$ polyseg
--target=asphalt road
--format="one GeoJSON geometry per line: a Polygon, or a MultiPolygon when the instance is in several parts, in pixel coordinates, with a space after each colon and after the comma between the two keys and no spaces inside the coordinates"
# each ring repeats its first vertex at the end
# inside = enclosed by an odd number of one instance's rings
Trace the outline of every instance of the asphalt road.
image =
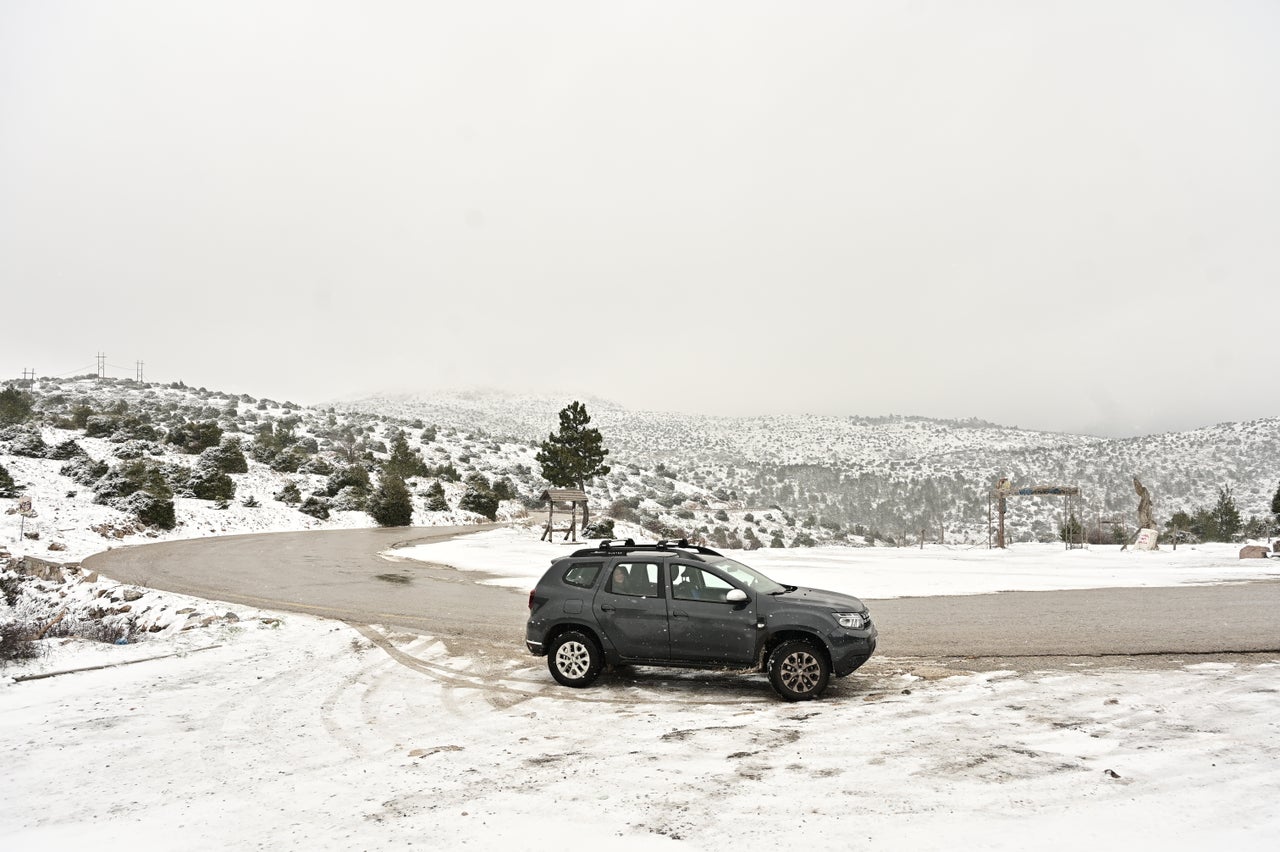
{"type": "MultiPolygon", "coordinates": [[[[466,527],[365,529],[263,534],[186,540],[115,549],[85,559],[86,566],[116,580],[199,597],[368,624],[387,624],[435,635],[461,651],[475,644],[522,655],[527,593],[478,583],[485,575],[378,555],[392,548],[490,528],[466,527]]],[[[881,635],[878,655],[893,657],[961,658],[1080,657],[1280,652],[1280,580],[1223,585],[1006,593],[970,596],[905,598],[867,601],[881,635]]]]}

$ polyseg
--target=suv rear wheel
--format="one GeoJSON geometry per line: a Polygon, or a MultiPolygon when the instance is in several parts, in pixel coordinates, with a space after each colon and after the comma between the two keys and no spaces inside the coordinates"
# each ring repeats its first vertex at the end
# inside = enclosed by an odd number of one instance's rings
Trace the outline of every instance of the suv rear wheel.
{"type": "Polygon", "coordinates": [[[809,700],[819,697],[826,688],[830,674],[830,667],[824,654],[809,640],[798,639],[781,642],[768,657],[768,676],[773,687],[784,700],[791,701],[809,700]]]}
{"type": "Polygon", "coordinates": [[[580,688],[588,686],[596,680],[603,666],[603,654],[594,639],[580,631],[569,631],[559,635],[552,641],[548,655],[548,667],[555,680],[564,686],[580,688]]]}

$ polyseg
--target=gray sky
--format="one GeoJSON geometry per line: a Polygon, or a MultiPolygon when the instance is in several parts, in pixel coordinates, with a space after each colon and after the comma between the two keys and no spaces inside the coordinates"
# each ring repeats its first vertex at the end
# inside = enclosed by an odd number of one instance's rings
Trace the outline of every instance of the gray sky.
{"type": "Polygon", "coordinates": [[[0,278],[5,306],[0,375],[55,374],[93,365],[97,351],[129,370],[142,359],[146,377],[313,403],[364,391],[478,386],[605,396],[630,406],[720,413],[915,414],[983,418],[1023,427],[1128,435],[1280,414],[1276,388],[1280,206],[1280,4],[1269,2],[562,3],[558,2],[0,2],[0,278]]]}

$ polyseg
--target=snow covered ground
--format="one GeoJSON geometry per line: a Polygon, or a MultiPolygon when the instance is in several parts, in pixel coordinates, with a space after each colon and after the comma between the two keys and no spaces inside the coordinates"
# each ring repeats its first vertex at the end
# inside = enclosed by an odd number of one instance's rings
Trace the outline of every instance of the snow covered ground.
{"type": "MultiPolygon", "coordinates": [[[[913,596],[982,594],[1004,591],[1033,591],[1096,588],[1160,586],[1215,583],[1280,577],[1280,559],[1238,559],[1240,544],[1181,545],[1176,551],[1166,545],[1156,552],[1122,551],[1119,546],[1093,546],[1088,549],[1066,550],[1062,545],[1018,544],[1005,551],[983,547],[927,545],[925,549],[830,547],[721,552],[758,569],[780,582],[833,590],[871,599],[913,596]]],[[[589,545],[541,542],[527,530],[511,527],[397,551],[398,555],[468,570],[485,571],[499,576],[484,582],[530,589],[553,560],[589,545]]]]}
{"type": "MultiPolygon", "coordinates": [[[[132,606],[173,613],[190,608],[219,616],[189,630],[167,629],[128,647],[56,639],[43,659],[0,670],[0,758],[6,790],[0,801],[0,849],[23,850],[84,841],[104,849],[245,848],[708,849],[795,847],[859,849],[1196,848],[1271,849],[1280,826],[1280,658],[1177,663],[1163,670],[1091,669],[963,674],[919,661],[876,658],[855,676],[835,682],[823,701],[792,706],[776,700],[762,677],[652,670],[604,677],[592,690],[572,691],[555,686],[541,661],[518,653],[459,660],[433,638],[146,592],[132,606]],[[21,681],[14,678],[133,660],[125,665],[21,681]]],[[[1234,550],[1212,547],[1144,554],[1023,547],[1005,554],[960,550],[754,551],[743,558],[783,580],[850,589],[868,597],[1039,588],[1210,582],[1274,574],[1277,562],[1234,560],[1234,550]]],[[[510,582],[528,583],[563,546],[538,544],[528,531],[498,531],[418,550],[417,557],[504,572],[510,582]]]]}

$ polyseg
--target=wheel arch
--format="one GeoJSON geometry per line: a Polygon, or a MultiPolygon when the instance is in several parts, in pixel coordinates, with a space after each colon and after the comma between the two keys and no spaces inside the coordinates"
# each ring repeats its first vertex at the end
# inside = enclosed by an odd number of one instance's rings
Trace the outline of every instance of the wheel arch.
{"type": "Polygon", "coordinates": [[[832,669],[832,655],[826,643],[819,634],[810,630],[798,628],[788,628],[770,634],[763,647],[760,658],[761,671],[765,669],[768,660],[774,649],[784,642],[792,640],[802,640],[811,644],[822,654],[829,669],[832,669]]]}
{"type": "Polygon", "coordinates": [[[607,657],[609,652],[608,646],[603,642],[600,633],[589,625],[581,622],[566,621],[555,624],[546,631],[543,648],[550,648],[558,636],[568,632],[581,632],[590,637],[607,657]]]}

